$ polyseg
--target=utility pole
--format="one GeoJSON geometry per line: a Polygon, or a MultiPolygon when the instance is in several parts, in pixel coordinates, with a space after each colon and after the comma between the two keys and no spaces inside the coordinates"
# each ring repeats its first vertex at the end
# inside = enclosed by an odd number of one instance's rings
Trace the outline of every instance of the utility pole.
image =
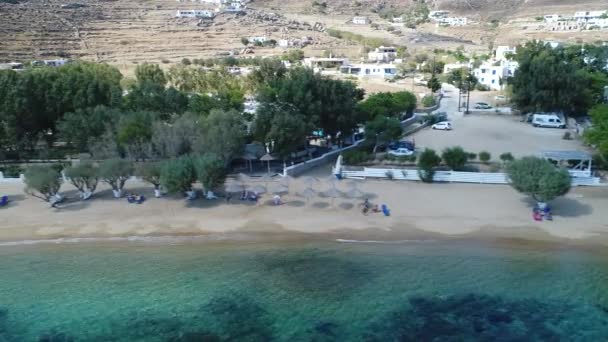
{"type": "Polygon", "coordinates": [[[466,110],[465,114],[469,114],[469,110],[470,94],[471,87],[470,86],[470,65],[467,69],[467,97],[466,110]]]}

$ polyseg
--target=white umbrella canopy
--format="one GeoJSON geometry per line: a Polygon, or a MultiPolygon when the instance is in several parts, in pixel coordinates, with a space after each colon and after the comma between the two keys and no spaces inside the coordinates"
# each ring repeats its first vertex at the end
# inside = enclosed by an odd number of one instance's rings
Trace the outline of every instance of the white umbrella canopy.
{"type": "Polygon", "coordinates": [[[243,185],[232,182],[231,182],[225,185],[225,191],[229,193],[238,193],[244,191],[245,187],[243,185]]]}
{"type": "Polygon", "coordinates": [[[301,196],[305,198],[306,198],[307,202],[314,197],[316,193],[315,192],[312,188],[307,188],[300,194],[299,195],[301,196]]]}
{"type": "Polygon", "coordinates": [[[269,191],[272,193],[277,194],[285,194],[289,193],[289,187],[282,184],[274,183],[269,187],[269,191]]]}
{"type": "Polygon", "coordinates": [[[248,187],[248,190],[255,193],[260,194],[266,193],[267,190],[266,187],[263,186],[258,184],[259,185],[254,185],[250,187],[248,187]]]}

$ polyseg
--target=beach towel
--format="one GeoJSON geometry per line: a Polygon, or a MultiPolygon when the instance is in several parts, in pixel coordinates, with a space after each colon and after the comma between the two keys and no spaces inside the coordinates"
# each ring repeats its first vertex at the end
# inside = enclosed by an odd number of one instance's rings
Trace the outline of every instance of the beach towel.
{"type": "Polygon", "coordinates": [[[9,201],[8,202],[8,197],[9,196],[5,195],[0,198],[0,207],[5,206],[7,205],[9,201]]]}

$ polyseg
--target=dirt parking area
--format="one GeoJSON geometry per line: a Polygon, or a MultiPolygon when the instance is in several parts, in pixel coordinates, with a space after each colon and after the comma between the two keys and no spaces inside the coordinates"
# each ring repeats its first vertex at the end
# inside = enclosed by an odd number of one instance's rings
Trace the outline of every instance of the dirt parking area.
{"type": "Polygon", "coordinates": [[[433,148],[439,153],[448,147],[461,146],[468,152],[477,153],[484,151],[490,152],[493,160],[497,160],[500,154],[510,151],[516,158],[528,155],[539,155],[542,151],[553,150],[577,150],[582,151],[586,149],[579,140],[566,140],[562,138],[567,129],[535,128],[528,124],[521,121],[520,116],[485,114],[470,114],[465,116],[449,115],[453,126],[453,131],[433,130],[429,127],[407,138],[415,140],[417,148],[433,148]]]}

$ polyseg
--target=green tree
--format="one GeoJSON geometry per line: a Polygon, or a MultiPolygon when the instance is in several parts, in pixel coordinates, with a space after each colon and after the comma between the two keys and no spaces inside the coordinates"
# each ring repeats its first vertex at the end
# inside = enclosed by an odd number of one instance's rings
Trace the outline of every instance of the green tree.
{"type": "Polygon", "coordinates": [[[448,75],[447,82],[455,86],[462,91],[474,90],[478,82],[477,78],[471,73],[466,69],[462,68],[460,69],[452,70],[448,75]]]}
{"type": "Polygon", "coordinates": [[[528,42],[525,46],[519,48],[514,58],[520,65],[515,75],[508,81],[512,86],[512,99],[519,109],[525,112],[543,111],[548,112],[561,112],[573,116],[585,114],[587,110],[593,103],[593,94],[591,90],[591,77],[589,71],[582,67],[577,57],[570,56],[565,48],[561,47],[554,48],[542,42],[528,42]]]}
{"type": "Polygon", "coordinates": [[[143,63],[138,65],[135,71],[135,75],[137,82],[141,85],[147,83],[154,84],[163,87],[165,87],[168,81],[168,80],[163,70],[156,64],[143,63]]]}
{"type": "MultiPolygon", "coordinates": [[[[192,157],[186,156],[178,158],[169,160],[164,163],[161,172],[160,181],[165,190],[171,193],[187,193],[193,191],[193,184],[196,180],[197,176],[192,157]]],[[[189,194],[190,198],[194,197],[189,194]]]]}
{"type": "Polygon", "coordinates": [[[246,129],[242,114],[234,110],[224,111],[215,109],[211,111],[208,117],[203,120],[202,125],[202,132],[199,146],[196,147],[198,152],[210,153],[216,156],[223,162],[225,166],[229,165],[233,159],[239,156],[243,150],[245,142],[246,129]]]}
{"type": "Polygon", "coordinates": [[[585,140],[596,148],[603,157],[608,156],[608,104],[596,105],[590,112],[590,115],[592,120],[593,126],[589,129],[585,131],[585,140]]]}
{"type": "Polygon", "coordinates": [[[512,161],[508,164],[506,170],[512,187],[519,192],[523,193],[532,197],[538,202],[544,203],[552,200],[559,196],[565,195],[569,190],[571,186],[571,179],[567,171],[563,169],[558,169],[548,161],[537,157],[524,157],[524,158],[512,161]]]}
{"type": "Polygon", "coordinates": [[[47,202],[52,202],[58,193],[62,183],[62,178],[57,170],[50,166],[39,166],[32,166],[27,169],[24,175],[25,179],[24,180],[26,186],[25,191],[28,194],[32,196],[43,200],[47,202]]]}
{"type": "Polygon", "coordinates": [[[226,172],[225,161],[212,154],[207,153],[194,160],[194,164],[196,171],[197,178],[203,186],[204,190],[207,192],[212,191],[225,183],[226,172]]]}
{"type": "Polygon", "coordinates": [[[284,160],[288,159],[292,153],[296,152],[299,148],[303,147],[305,148],[307,144],[307,137],[310,131],[310,128],[307,124],[302,116],[296,113],[286,111],[277,113],[274,116],[270,124],[270,130],[264,140],[272,146],[272,152],[277,154],[284,160]]]}
{"type": "Polygon", "coordinates": [[[135,173],[140,177],[146,182],[154,186],[155,193],[155,197],[160,197],[161,195],[160,189],[161,183],[162,162],[148,162],[137,164],[135,173]]]}
{"type": "Polygon", "coordinates": [[[276,87],[285,76],[288,71],[282,61],[276,58],[267,58],[260,61],[259,67],[253,70],[248,76],[248,80],[256,91],[266,87],[276,87]]]}
{"type": "Polygon", "coordinates": [[[188,154],[193,152],[197,145],[199,145],[202,135],[202,130],[201,123],[203,119],[194,114],[187,113],[182,116],[175,118],[172,122],[154,121],[152,128],[153,133],[151,139],[153,154],[154,157],[164,159],[177,157],[188,154]]]}
{"type": "Polygon", "coordinates": [[[132,175],[134,170],[133,163],[124,159],[110,159],[102,162],[99,167],[99,174],[103,181],[110,185],[113,191],[114,197],[118,198],[122,197],[122,193],[125,183],[132,175]]]}
{"type": "Polygon", "coordinates": [[[89,146],[91,140],[97,138],[101,137],[108,127],[113,127],[118,121],[122,113],[118,110],[102,106],[92,107],[94,108],[79,109],[75,112],[67,113],[60,120],[57,125],[59,135],[64,138],[67,142],[72,144],[80,151],[86,151],[89,146]]]}
{"type": "Polygon", "coordinates": [[[388,116],[397,118],[408,117],[412,115],[416,105],[416,97],[412,93],[405,91],[393,93],[381,92],[368,96],[365,100],[358,103],[357,108],[361,120],[372,120],[377,116],[388,116]]]}
{"type": "Polygon", "coordinates": [[[91,197],[95,191],[98,183],[99,178],[98,167],[91,162],[87,161],[81,161],[81,162],[73,166],[66,168],[64,171],[65,176],[69,179],[70,183],[78,189],[80,198],[85,200],[91,197]]]}
{"type": "MultiPolygon", "coordinates": [[[[468,153],[463,150],[460,146],[450,148],[446,148],[442,153],[442,159],[446,165],[450,167],[453,170],[462,170],[466,164],[468,160],[468,153]]],[[[480,154],[480,160],[481,158],[481,152],[480,154]]]]}
{"type": "Polygon", "coordinates": [[[135,111],[121,117],[117,129],[116,138],[119,145],[126,151],[128,155],[137,160],[146,158],[150,156],[150,143],[152,136],[153,123],[156,115],[154,113],[142,111],[135,111]]]}
{"type": "Polygon", "coordinates": [[[380,145],[398,139],[402,133],[401,123],[398,119],[382,116],[377,116],[371,121],[367,122],[365,129],[366,138],[374,142],[374,146],[373,153],[375,153],[380,145]]]}
{"type": "Polygon", "coordinates": [[[245,37],[242,37],[240,41],[241,41],[242,45],[243,45],[247,46],[249,43],[249,39],[245,37]]]}
{"type": "Polygon", "coordinates": [[[429,79],[429,80],[427,83],[427,88],[428,88],[434,93],[441,89],[441,83],[438,78],[434,75],[429,79]]]}
{"type": "Polygon", "coordinates": [[[434,150],[430,149],[425,149],[420,155],[417,163],[419,176],[422,181],[428,183],[432,183],[434,175],[434,168],[440,165],[441,159],[434,150]]]}

